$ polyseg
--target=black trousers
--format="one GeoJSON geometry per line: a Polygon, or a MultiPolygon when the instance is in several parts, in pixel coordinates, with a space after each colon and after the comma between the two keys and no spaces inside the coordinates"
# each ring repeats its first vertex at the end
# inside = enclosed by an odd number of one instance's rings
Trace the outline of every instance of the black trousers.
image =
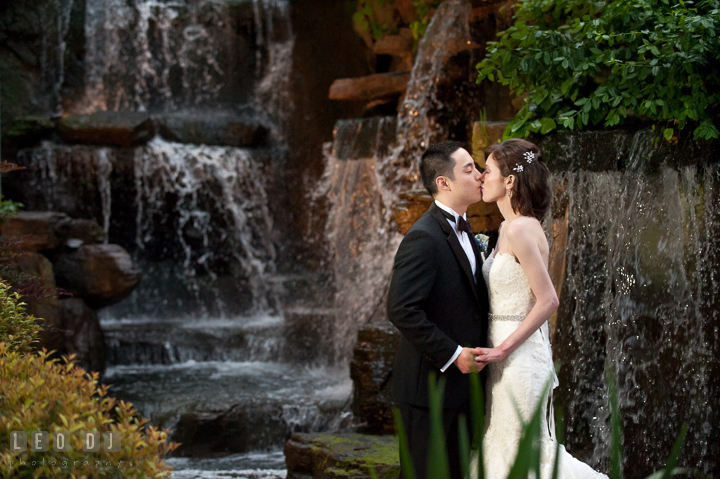
{"type": "MultiPolygon", "coordinates": [[[[427,477],[428,447],[430,440],[430,420],[429,409],[402,403],[398,404],[409,445],[410,453],[417,479],[433,479],[427,477]]],[[[464,479],[461,471],[458,433],[459,427],[458,419],[460,415],[464,414],[467,428],[471,428],[470,401],[459,408],[444,408],[442,420],[447,448],[451,479],[464,479]]],[[[402,471],[399,479],[405,479],[406,475],[402,471]]],[[[472,436],[468,429],[468,438],[472,441],[472,436]]],[[[401,466],[405,466],[401,457],[401,466]]]]}

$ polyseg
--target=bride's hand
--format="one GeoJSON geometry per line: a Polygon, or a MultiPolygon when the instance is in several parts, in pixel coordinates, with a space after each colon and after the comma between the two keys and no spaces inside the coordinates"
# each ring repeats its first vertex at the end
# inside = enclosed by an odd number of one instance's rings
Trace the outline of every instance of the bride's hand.
{"type": "Polygon", "coordinates": [[[506,357],[505,353],[499,348],[477,348],[478,352],[475,356],[475,361],[478,363],[488,363],[503,361],[506,357]]]}

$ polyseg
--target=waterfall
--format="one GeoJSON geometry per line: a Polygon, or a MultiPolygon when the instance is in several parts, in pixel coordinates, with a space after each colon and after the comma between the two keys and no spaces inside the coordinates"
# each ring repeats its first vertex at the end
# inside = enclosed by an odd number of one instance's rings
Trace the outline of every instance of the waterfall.
{"type": "Polygon", "coordinates": [[[277,307],[273,289],[267,276],[275,272],[275,250],[271,239],[272,221],[267,205],[267,196],[259,168],[250,151],[231,147],[216,147],[172,143],[156,138],[145,147],[135,150],[134,174],[139,208],[136,220],[137,247],[143,251],[147,244],[165,236],[168,228],[172,228],[180,250],[176,258],[181,262],[183,278],[193,278],[202,273],[209,276],[211,283],[218,279],[218,270],[225,268],[235,269],[233,276],[245,278],[256,310],[265,310],[277,307]],[[168,198],[172,198],[172,204],[168,205],[168,198]]]}
{"type": "Polygon", "coordinates": [[[419,160],[423,152],[430,144],[447,139],[447,125],[438,122],[437,113],[445,107],[437,95],[439,83],[445,79],[445,69],[448,58],[457,52],[463,44],[470,43],[469,21],[470,7],[469,2],[462,0],[449,0],[442,3],[435,13],[419,46],[416,59],[398,117],[397,128],[397,145],[393,150],[382,162],[382,179],[389,196],[388,200],[393,204],[397,201],[397,194],[414,186],[421,187],[419,179],[419,160]]]}
{"type": "Polygon", "coordinates": [[[316,194],[326,196],[330,205],[325,235],[330,248],[330,254],[333,267],[333,283],[336,289],[335,306],[338,312],[337,324],[334,329],[336,357],[342,361],[346,360],[355,341],[358,328],[374,317],[383,317],[385,313],[385,291],[392,266],[392,258],[400,240],[399,234],[390,228],[386,220],[388,207],[384,202],[377,165],[393,146],[396,123],[395,117],[377,117],[360,120],[341,120],[336,124],[333,144],[326,145],[325,152],[326,169],[322,187],[316,194]]]}
{"type": "Polygon", "coordinates": [[[592,465],[608,469],[610,436],[608,393],[603,373],[608,369],[617,376],[623,418],[625,473],[627,477],[643,477],[662,466],[684,421],[690,425],[682,462],[709,472],[716,468],[718,412],[712,407],[719,388],[712,378],[717,372],[720,289],[716,276],[720,263],[720,211],[718,199],[720,172],[716,159],[696,147],[687,147],[690,162],[679,161],[675,151],[660,152],[648,131],[632,135],[611,132],[576,134],[548,140],[557,156],[547,156],[552,163],[574,162],[572,167],[556,170],[554,183],[563,194],[553,207],[565,204],[569,206],[567,266],[554,342],[555,356],[564,362],[560,380],[559,400],[565,406],[567,427],[566,440],[569,449],[586,457],[592,465]]]}
{"type": "Polygon", "coordinates": [[[131,251],[140,264],[147,266],[146,278],[131,298],[129,307],[137,314],[168,315],[169,311],[193,313],[193,305],[199,308],[198,314],[228,316],[249,310],[258,311],[273,310],[278,307],[275,286],[268,278],[275,273],[275,248],[272,241],[272,220],[268,208],[268,200],[260,165],[263,155],[239,148],[172,143],[155,137],[148,145],[132,149],[84,146],[68,146],[44,142],[41,147],[20,151],[19,158],[35,172],[27,188],[34,193],[29,208],[67,212],[72,216],[98,219],[109,234],[131,251]]]}

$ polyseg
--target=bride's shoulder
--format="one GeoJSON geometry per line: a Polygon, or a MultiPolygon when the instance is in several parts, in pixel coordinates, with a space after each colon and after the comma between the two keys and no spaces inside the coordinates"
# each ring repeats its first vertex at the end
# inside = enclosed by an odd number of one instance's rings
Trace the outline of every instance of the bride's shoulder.
{"type": "Polygon", "coordinates": [[[522,216],[515,219],[505,227],[508,238],[515,238],[519,239],[543,231],[540,222],[534,217],[522,216]]]}

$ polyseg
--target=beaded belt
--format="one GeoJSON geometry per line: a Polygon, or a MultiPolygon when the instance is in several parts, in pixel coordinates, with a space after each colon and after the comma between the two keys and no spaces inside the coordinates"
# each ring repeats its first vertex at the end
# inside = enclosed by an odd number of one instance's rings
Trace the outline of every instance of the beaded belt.
{"type": "Polygon", "coordinates": [[[489,312],[488,317],[488,321],[511,321],[522,322],[525,318],[525,316],[519,315],[501,315],[490,313],[489,312]]]}

